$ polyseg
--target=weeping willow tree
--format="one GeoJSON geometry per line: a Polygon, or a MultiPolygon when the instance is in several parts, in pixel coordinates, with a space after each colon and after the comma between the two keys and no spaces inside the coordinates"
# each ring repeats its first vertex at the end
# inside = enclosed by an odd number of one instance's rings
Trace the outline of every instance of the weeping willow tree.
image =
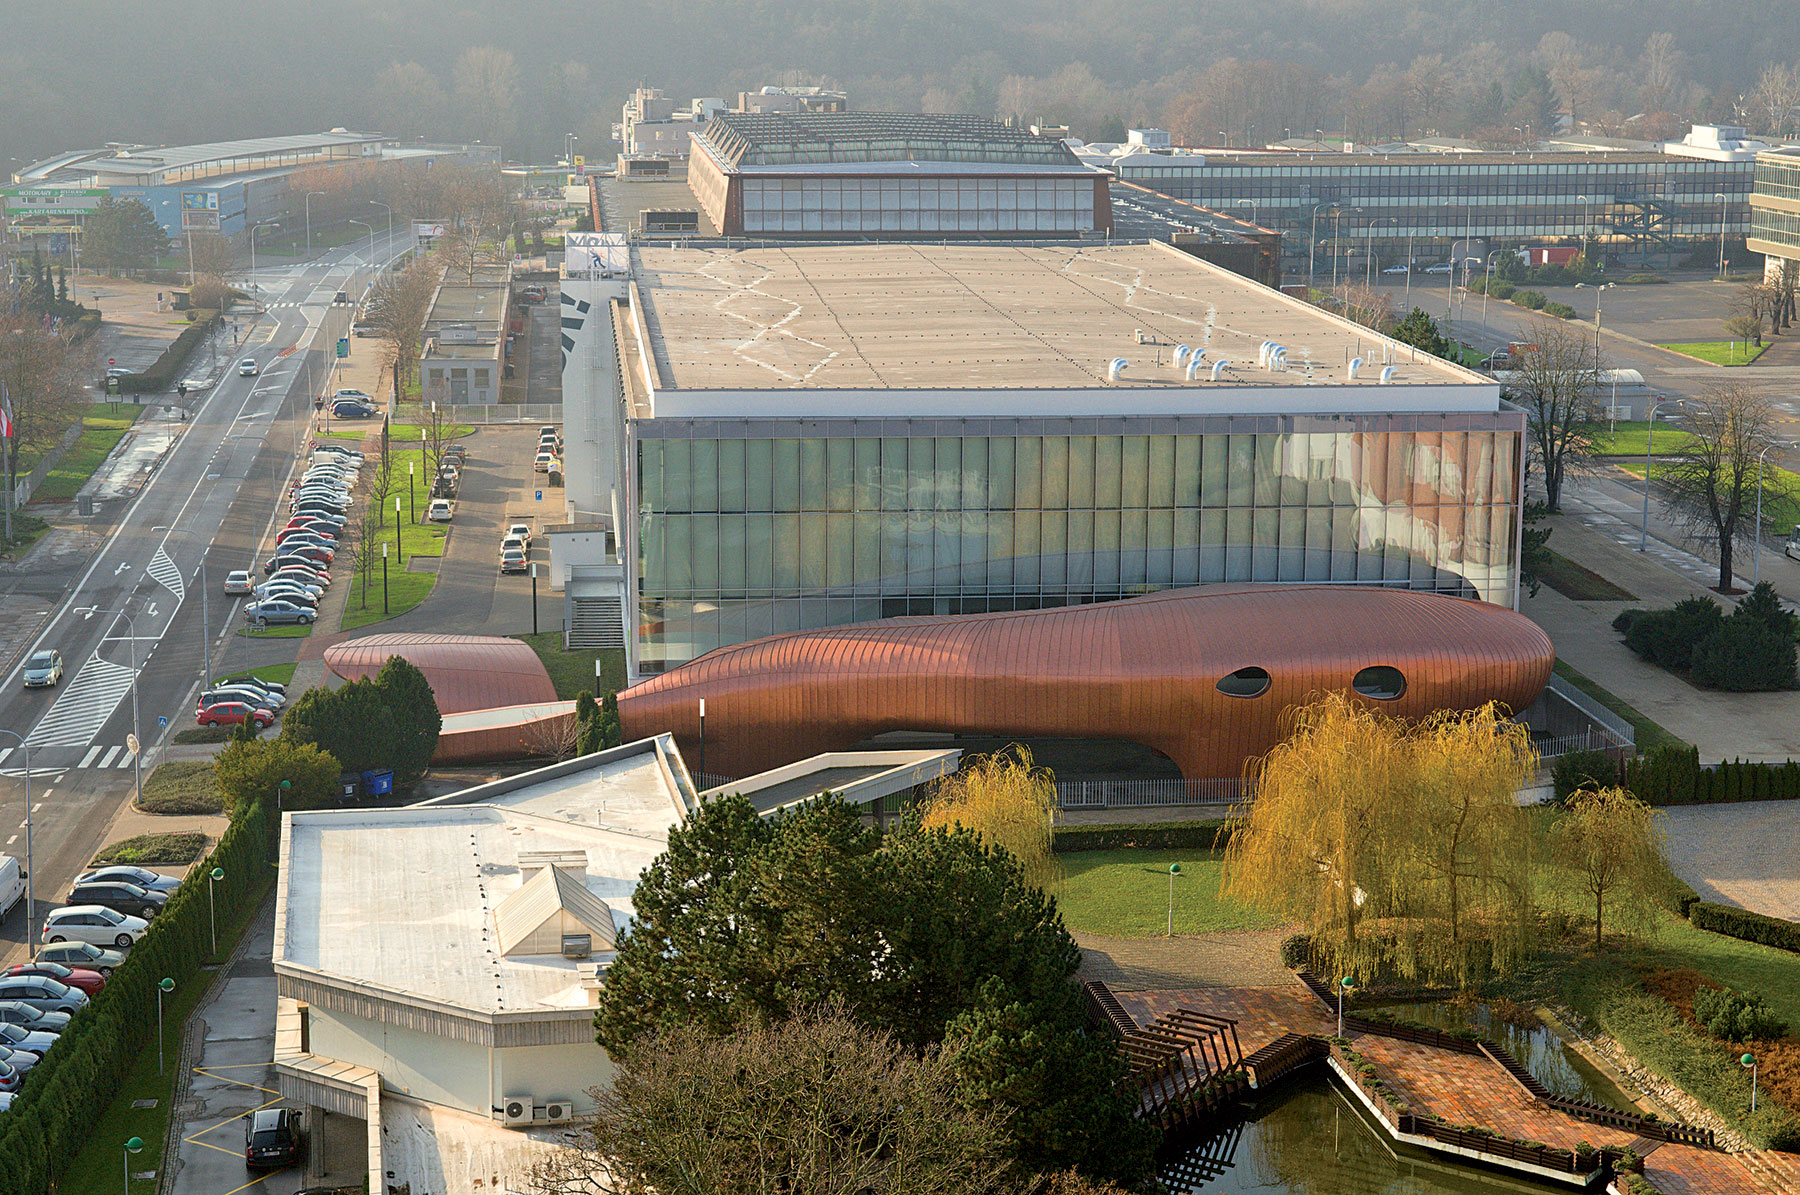
{"type": "Polygon", "coordinates": [[[1259,762],[1257,798],[1234,823],[1226,857],[1222,892],[1303,924],[1320,967],[1368,974],[1389,970],[1409,978],[1469,980],[1493,967],[1509,970],[1529,953],[1534,919],[1530,886],[1532,840],[1529,824],[1513,795],[1537,766],[1526,729],[1507,722],[1493,705],[1470,714],[1440,715],[1419,724],[1383,716],[1344,694],[1331,694],[1291,713],[1292,734],[1259,762]]]}
{"type": "Polygon", "coordinates": [[[1054,779],[1049,770],[1037,767],[1030,749],[1016,743],[1001,752],[976,757],[957,772],[938,783],[921,819],[925,829],[947,828],[958,824],[975,832],[986,845],[1003,847],[1018,860],[1027,883],[1048,891],[1060,878],[1060,868],[1052,849],[1054,815],[1057,807],[1054,779]]]}

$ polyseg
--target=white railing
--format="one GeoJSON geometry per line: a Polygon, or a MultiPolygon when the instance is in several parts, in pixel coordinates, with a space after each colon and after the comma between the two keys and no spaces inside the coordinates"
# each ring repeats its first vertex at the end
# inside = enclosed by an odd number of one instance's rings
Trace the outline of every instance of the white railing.
{"type": "Polygon", "coordinates": [[[1060,808],[1066,810],[1207,805],[1228,806],[1246,801],[1254,797],[1254,783],[1240,778],[1172,779],[1065,780],[1056,781],[1060,808]]]}

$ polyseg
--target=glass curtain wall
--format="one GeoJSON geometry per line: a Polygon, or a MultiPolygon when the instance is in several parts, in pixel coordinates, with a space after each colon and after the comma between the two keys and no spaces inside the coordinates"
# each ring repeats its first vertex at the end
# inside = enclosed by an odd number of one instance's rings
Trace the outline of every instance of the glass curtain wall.
{"type": "Polygon", "coordinates": [[[1487,416],[1400,416],[1366,419],[1199,419],[1115,420],[948,421],[904,420],[799,424],[649,422],[638,440],[639,664],[647,672],[674,666],[716,647],[777,632],[896,616],[1016,610],[1108,600],[1175,587],[1223,581],[1390,585],[1511,603],[1517,526],[1518,416],[1487,416]]]}

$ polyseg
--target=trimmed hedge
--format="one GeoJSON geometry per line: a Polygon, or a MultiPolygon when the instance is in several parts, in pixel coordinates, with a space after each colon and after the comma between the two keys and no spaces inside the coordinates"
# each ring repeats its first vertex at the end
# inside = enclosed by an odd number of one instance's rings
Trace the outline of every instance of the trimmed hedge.
{"type": "Polygon", "coordinates": [[[1572,306],[1563,303],[1550,301],[1544,304],[1542,310],[1547,315],[1566,320],[1575,318],[1576,312],[1572,306]]]}
{"type": "Polygon", "coordinates": [[[1223,849],[1230,839],[1230,823],[1222,820],[1211,821],[1154,823],[1135,825],[1060,826],[1054,830],[1052,849],[1057,853],[1126,849],[1223,849]]]}
{"type": "Polygon", "coordinates": [[[1690,922],[1698,928],[1743,940],[1800,954],[1800,923],[1769,916],[1732,906],[1697,900],[1686,910],[1690,922]]]}
{"type": "Polygon", "coordinates": [[[184,329],[149,368],[140,373],[120,377],[120,394],[160,393],[173,387],[189,356],[218,322],[217,312],[204,319],[197,320],[184,329]]]}
{"type": "Polygon", "coordinates": [[[0,1171],[7,1193],[45,1193],[80,1150],[137,1055],[155,1033],[156,984],[166,976],[180,984],[191,981],[210,951],[206,876],[215,867],[224,868],[225,878],[217,883],[217,899],[228,907],[254,898],[269,880],[274,817],[266,802],[259,801],[235,820],[209,857],[193,868],[140,941],[94,1000],[74,1017],[58,1042],[29,1073],[8,1114],[0,1117],[0,1171]]]}
{"type": "Polygon", "coordinates": [[[1791,760],[1780,763],[1729,761],[1710,767],[1700,766],[1697,747],[1665,747],[1654,753],[1631,760],[1626,766],[1625,787],[1652,806],[1685,804],[1800,799],[1800,762],[1791,760]]]}

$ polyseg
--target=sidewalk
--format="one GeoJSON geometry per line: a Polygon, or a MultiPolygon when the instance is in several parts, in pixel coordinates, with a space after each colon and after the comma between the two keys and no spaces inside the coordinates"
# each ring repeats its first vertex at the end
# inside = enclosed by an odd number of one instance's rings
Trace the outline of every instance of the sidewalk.
{"type": "MultiPolygon", "coordinates": [[[[1664,607],[1693,596],[1711,597],[1728,610],[1732,601],[1708,590],[1707,584],[1716,578],[1717,567],[1657,536],[1674,530],[1653,516],[1648,552],[1636,552],[1639,529],[1624,493],[1604,479],[1584,479],[1564,500],[1565,513],[1547,520],[1553,531],[1548,546],[1634,594],[1631,601],[1573,601],[1544,585],[1537,597],[1525,597],[1522,610],[1548,632],[1561,659],[1675,734],[1698,746],[1703,761],[1737,758],[1781,761],[1800,757],[1800,693],[1726,693],[1700,689],[1631,653],[1610,624],[1622,609],[1664,607]]],[[[1800,567],[1765,548],[1761,573],[1790,601],[1800,594],[1800,567]]]]}

